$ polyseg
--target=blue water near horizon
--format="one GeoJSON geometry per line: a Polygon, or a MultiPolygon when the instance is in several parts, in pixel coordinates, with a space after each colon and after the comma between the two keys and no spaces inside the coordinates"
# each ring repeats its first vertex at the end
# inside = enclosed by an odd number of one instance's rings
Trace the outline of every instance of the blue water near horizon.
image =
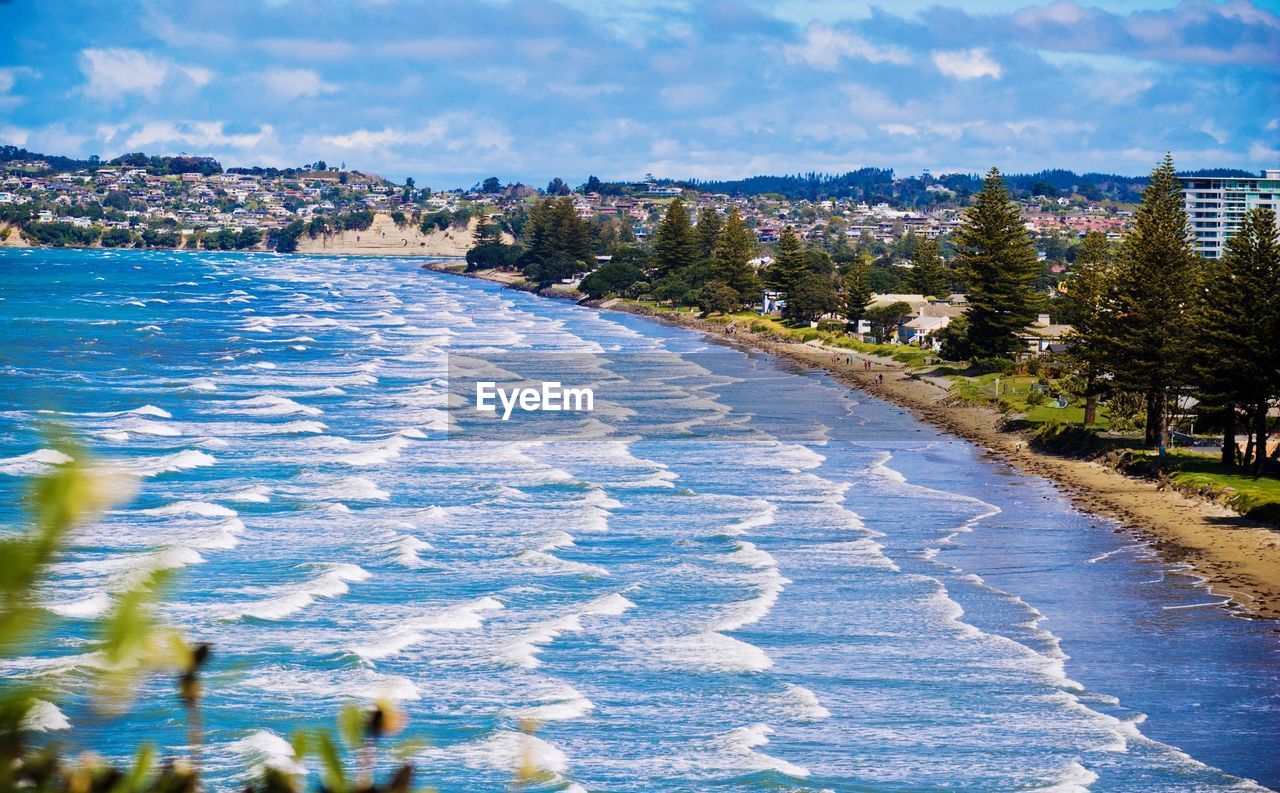
{"type": "Polygon", "coordinates": [[[127,251],[0,250],[0,489],[0,526],[16,530],[25,478],[48,466],[39,428],[51,419],[75,429],[95,454],[136,476],[139,495],[75,538],[44,598],[59,622],[36,654],[0,663],[4,679],[39,677],[60,694],[47,736],[124,757],[144,738],[180,753],[186,736],[170,680],[152,679],[128,716],[107,719],[90,709],[91,621],[142,571],[160,566],[178,571],[164,614],[190,636],[215,645],[206,752],[215,789],[234,790],[246,764],[291,764],[286,738],[298,727],[329,724],[343,703],[390,697],[406,710],[421,781],[447,791],[500,789],[522,756],[546,772],[542,790],[1213,791],[1280,788],[1280,638],[1273,623],[1237,618],[1193,578],[1108,521],[1077,511],[1045,481],[1021,474],[892,406],[766,355],[721,347],[698,334],[625,314],[609,314],[421,270],[413,260],[127,251]],[[484,442],[448,437],[447,360],[511,352],[597,355],[607,375],[631,388],[639,432],[575,440],[484,442]],[[663,356],[658,378],[633,363],[645,355],[663,356]],[[518,732],[523,718],[540,724],[532,740],[518,732]]]}

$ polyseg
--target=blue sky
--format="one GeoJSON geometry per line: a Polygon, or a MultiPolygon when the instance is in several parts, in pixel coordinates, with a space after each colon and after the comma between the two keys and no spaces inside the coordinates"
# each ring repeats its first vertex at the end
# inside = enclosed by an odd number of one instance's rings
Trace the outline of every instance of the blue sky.
{"type": "Polygon", "coordinates": [[[717,178],[814,170],[836,172],[873,164],[906,173],[1056,168],[1144,173],[1169,149],[1180,167],[1280,167],[1280,0],[1108,2],[1105,7],[1066,0],[1035,4],[983,0],[952,4],[906,0],[886,2],[691,0],[193,0],[174,2],[0,1],[0,141],[52,153],[112,156],[127,152],[212,154],[227,164],[295,165],[320,159],[436,187],[469,185],[488,175],[542,185],[554,175],[579,184],[589,174],[618,179],[644,176],[717,178]]]}

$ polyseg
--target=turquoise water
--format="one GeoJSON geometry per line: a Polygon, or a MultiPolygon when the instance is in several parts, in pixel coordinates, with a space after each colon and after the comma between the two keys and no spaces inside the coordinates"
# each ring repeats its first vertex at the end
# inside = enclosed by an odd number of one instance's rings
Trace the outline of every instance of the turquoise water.
{"type": "Polygon", "coordinates": [[[1218,791],[1280,786],[1280,642],[1272,624],[1235,618],[1190,577],[1105,521],[1077,512],[1046,483],[1017,473],[895,408],[764,356],[717,346],[694,333],[422,271],[411,261],[184,253],[0,250],[0,482],[0,523],[17,527],[23,477],[44,468],[39,423],[55,417],[140,481],[139,496],[76,538],[46,596],[57,631],[37,655],[4,663],[4,677],[41,675],[63,692],[58,712],[44,711],[50,737],[123,756],[145,738],[178,752],[185,735],[170,681],[154,680],[128,717],[108,720],[86,707],[84,684],[94,665],[88,624],[139,571],[159,565],[179,571],[166,616],[194,638],[213,642],[215,687],[205,710],[215,788],[232,790],[245,763],[290,763],[284,738],[299,726],[329,723],[342,703],[390,696],[406,709],[422,780],[446,790],[501,790],[522,753],[553,776],[543,790],[1218,791]],[[448,436],[448,363],[515,352],[536,356],[590,356],[614,385],[620,422],[595,424],[591,439],[465,440],[448,436]],[[524,717],[541,723],[531,742],[517,733],[524,717]]]}

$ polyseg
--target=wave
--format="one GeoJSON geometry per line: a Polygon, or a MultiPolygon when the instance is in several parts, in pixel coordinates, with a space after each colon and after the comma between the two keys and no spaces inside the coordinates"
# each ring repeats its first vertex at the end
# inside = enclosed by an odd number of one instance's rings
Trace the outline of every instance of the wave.
{"type": "Polygon", "coordinates": [[[13,476],[31,476],[43,473],[49,466],[68,463],[72,460],[69,456],[59,451],[52,449],[42,448],[30,453],[8,458],[0,458],[0,473],[13,476]]]}
{"type": "Polygon", "coordinates": [[[360,582],[370,578],[370,574],[359,566],[347,563],[314,563],[310,566],[323,567],[323,572],[301,583],[272,588],[278,593],[271,597],[237,606],[226,614],[228,619],[252,618],[270,621],[278,621],[300,611],[313,603],[318,599],[335,597],[349,591],[348,582],[360,582]]]}
{"type": "Polygon", "coordinates": [[[527,669],[537,668],[540,664],[537,654],[541,648],[565,633],[583,631],[582,618],[588,616],[617,616],[634,607],[634,603],[620,594],[615,593],[589,602],[576,612],[538,623],[500,651],[498,661],[527,669]]]}
{"type": "Polygon", "coordinates": [[[305,775],[308,771],[297,759],[292,745],[282,737],[268,730],[258,730],[242,739],[229,743],[226,748],[242,758],[257,775],[268,768],[295,775],[305,775]]]}
{"type": "Polygon", "coordinates": [[[384,547],[397,563],[409,568],[418,568],[424,565],[423,560],[418,556],[418,552],[433,547],[428,543],[411,535],[397,535],[384,547]]]}
{"type": "MultiPolygon", "coordinates": [[[[718,672],[760,672],[770,668],[774,663],[763,650],[758,647],[714,631],[706,631],[702,633],[663,640],[657,643],[658,657],[662,662],[679,667],[689,667],[718,672]]],[[[652,653],[653,648],[644,648],[645,653],[652,653]]]]}
{"type": "Polygon", "coordinates": [[[339,457],[338,461],[346,465],[360,467],[378,465],[399,457],[404,449],[411,443],[406,437],[396,436],[365,451],[350,455],[339,457]]]}
{"type": "Polygon", "coordinates": [[[338,501],[353,500],[360,501],[371,500],[384,501],[390,499],[390,493],[378,487],[376,483],[364,477],[353,476],[344,478],[333,484],[316,489],[309,494],[311,499],[318,501],[338,501]]]}
{"type": "Polygon", "coordinates": [[[35,699],[30,703],[23,720],[23,725],[25,729],[36,732],[45,732],[65,730],[70,729],[71,724],[63,712],[53,703],[39,699],[35,699]]]}
{"type": "Polygon", "coordinates": [[[111,606],[111,599],[104,593],[99,592],[85,597],[70,601],[49,603],[46,607],[51,611],[61,616],[80,619],[90,619],[98,617],[105,613],[111,606]]]}
{"type": "Polygon", "coordinates": [[[239,514],[234,510],[214,503],[199,501],[187,501],[183,500],[160,507],[139,510],[138,514],[163,516],[180,515],[196,515],[206,517],[234,517],[239,514]]]}
{"type": "Polygon", "coordinates": [[[580,718],[595,709],[594,703],[570,685],[556,685],[534,697],[537,704],[516,708],[511,708],[503,711],[503,715],[512,718],[522,720],[530,719],[538,723],[569,720],[580,718]]]}
{"type": "Polygon", "coordinates": [[[297,414],[312,416],[322,415],[322,411],[318,408],[303,405],[289,398],[270,394],[266,394],[246,399],[237,400],[235,412],[245,413],[250,415],[267,417],[297,414]]]}
{"type": "Polygon", "coordinates": [[[1097,781],[1098,775],[1086,768],[1077,761],[1071,761],[1058,770],[1058,779],[1047,786],[1034,788],[1028,793],[1090,793],[1090,785],[1097,781]]]}
{"type": "Polygon", "coordinates": [[[831,717],[830,711],[823,707],[814,693],[806,687],[789,683],[783,683],[784,691],[782,698],[789,717],[799,722],[811,722],[827,719],[831,717]]]}
{"type": "Polygon", "coordinates": [[[532,567],[540,574],[553,575],[577,575],[599,577],[605,577],[609,575],[608,571],[601,567],[594,565],[562,559],[544,551],[538,550],[526,550],[521,552],[515,557],[517,561],[532,567]]]}
{"type": "Polygon", "coordinates": [[[502,602],[489,595],[469,602],[444,608],[430,614],[414,619],[369,643],[351,647],[350,651],[368,662],[395,655],[424,640],[429,633],[459,631],[478,629],[483,625],[485,612],[504,609],[502,602]]]}
{"type": "Polygon", "coordinates": [[[717,738],[716,743],[726,754],[743,761],[748,768],[761,771],[772,770],[792,777],[801,778],[809,777],[809,769],[757,751],[756,749],[769,743],[768,736],[776,732],[764,723],[756,723],[735,729],[717,738]]]}
{"type": "Polygon", "coordinates": [[[245,503],[268,503],[270,500],[271,489],[262,485],[254,485],[226,496],[226,500],[245,503]]]}
{"type": "Polygon", "coordinates": [[[213,465],[216,461],[214,457],[204,452],[190,449],[154,457],[136,458],[122,461],[112,461],[121,471],[142,477],[151,477],[166,473],[186,470],[213,465]]]}
{"type": "Polygon", "coordinates": [[[738,535],[753,529],[771,525],[775,522],[778,508],[776,504],[762,499],[755,500],[757,511],[753,514],[737,520],[722,527],[721,532],[730,535],[738,535]]]}

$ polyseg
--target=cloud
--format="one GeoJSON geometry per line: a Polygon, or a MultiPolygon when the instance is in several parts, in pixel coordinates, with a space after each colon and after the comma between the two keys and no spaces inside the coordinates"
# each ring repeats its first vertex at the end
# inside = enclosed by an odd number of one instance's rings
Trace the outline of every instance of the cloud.
{"type": "Polygon", "coordinates": [[[202,67],[179,65],[170,60],[135,49],[117,48],[86,49],[81,52],[80,70],[88,80],[83,89],[86,96],[105,101],[112,101],[131,93],[139,93],[154,99],[161,87],[172,81],[184,80],[198,88],[206,85],[213,80],[213,71],[202,67]]]}
{"type": "Polygon", "coordinates": [[[983,77],[1001,78],[1003,68],[989,55],[989,51],[980,47],[966,50],[933,52],[932,62],[945,75],[960,80],[971,80],[983,77]]]}
{"type": "Polygon", "coordinates": [[[274,134],[272,125],[263,125],[256,132],[229,133],[223,121],[149,121],[135,128],[103,126],[98,128],[105,143],[116,143],[130,150],[137,150],[157,147],[167,151],[181,149],[194,153],[213,150],[242,149],[252,149],[274,134]]]}
{"type": "Polygon", "coordinates": [[[806,28],[803,41],[783,48],[789,62],[803,62],[820,69],[833,70],[846,58],[858,58],[875,63],[885,62],[903,64],[910,62],[910,55],[904,50],[894,46],[878,46],[851,32],[828,27],[817,21],[813,21],[806,28]]]}
{"type": "Polygon", "coordinates": [[[338,39],[325,40],[297,38],[265,38],[254,42],[257,48],[269,54],[282,58],[309,62],[342,60],[352,57],[360,50],[352,43],[338,39]]]}
{"type": "Polygon", "coordinates": [[[262,73],[261,78],[266,89],[276,96],[287,99],[296,99],[304,97],[313,97],[337,91],[337,86],[325,82],[316,71],[308,69],[296,69],[274,68],[262,73]]]}

